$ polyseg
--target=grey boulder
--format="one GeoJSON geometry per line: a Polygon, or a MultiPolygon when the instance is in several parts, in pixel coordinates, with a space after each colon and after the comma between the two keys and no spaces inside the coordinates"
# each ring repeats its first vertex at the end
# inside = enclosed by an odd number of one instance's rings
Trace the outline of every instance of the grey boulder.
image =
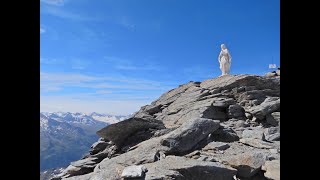
{"type": "Polygon", "coordinates": [[[121,176],[123,178],[139,178],[144,176],[146,171],[148,170],[142,165],[132,165],[130,166],[129,166],[123,169],[121,176]]]}
{"type": "Polygon", "coordinates": [[[280,112],[274,112],[272,113],[267,115],[266,117],[267,123],[274,126],[278,126],[280,121],[280,112]]]}
{"type": "Polygon", "coordinates": [[[265,99],[265,101],[260,104],[260,105],[252,107],[250,110],[250,113],[257,118],[261,120],[262,120],[267,116],[265,115],[270,114],[276,111],[279,111],[280,107],[280,98],[276,97],[269,97],[265,99]]]}

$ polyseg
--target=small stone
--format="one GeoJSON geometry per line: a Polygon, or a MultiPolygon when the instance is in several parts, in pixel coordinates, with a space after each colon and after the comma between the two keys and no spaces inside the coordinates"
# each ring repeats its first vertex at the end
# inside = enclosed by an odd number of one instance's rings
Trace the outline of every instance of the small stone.
{"type": "Polygon", "coordinates": [[[215,152],[218,154],[224,154],[224,151],[223,150],[219,150],[215,152]]]}
{"type": "Polygon", "coordinates": [[[206,156],[201,156],[196,160],[205,161],[209,158],[206,156]]]}
{"type": "Polygon", "coordinates": [[[217,160],[212,157],[208,157],[209,158],[205,160],[207,161],[212,162],[217,162],[217,160]]]}
{"type": "Polygon", "coordinates": [[[255,118],[254,116],[252,119],[253,122],[256,122],[257,120],[256,116],[255,118]]]}
{"type": "Polygon", "coordinates": [[[272,72],[269,72],[264,75],[267,77],[273,77],[277,76],[277,74],[272,72]]]}
{"type": "Polygon", "coordinates": [[[201,158],[200,157],[200,155],[195,155],[190,158],[195,159],[201,158]]]}
{"type": "Polygon", "coordinates": [[[276,158],[272,156],[268,156],[267,155],[266,160],[271,161],[276,159],[276,158]]]}
{"type": "Polygon", "coordinates": [[[123,169],[121,176],[123,178],[136,178],[143,177],[145,172],[146,172],[146,168],[142,165],[136,166],[138,165],[132,165],[130,166],[129,166],[123,169]]]}
{"type": "Polygon", "coordinates": [[[231,118],[231,119],[228,120],[230,121],[237,121],[239,120],[235,118],[231,118]]]}
{"type": "Polygon", "coordinates": [[[252,114],[246,112],[245,115],[248,119],[252,119],[252,114]]]}

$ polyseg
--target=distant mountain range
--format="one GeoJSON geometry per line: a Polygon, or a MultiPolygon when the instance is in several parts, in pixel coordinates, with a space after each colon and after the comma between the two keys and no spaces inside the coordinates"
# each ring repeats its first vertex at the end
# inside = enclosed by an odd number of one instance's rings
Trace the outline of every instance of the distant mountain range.
{"type": "Polygon", "coordinates": [[[65,168],[53,168],[55,169],[50,169],[40,172],[40,180],[48,180],[61,173],[64,169],[65,168]]]}
{"type": "Polygon", "coordinates": [[[98,136],[96,135],[96,131],[106,126],[123,120],[130,116],[120,116],[104,114],[95,113],[95,112],[88,114],[81,113],[59,112],[41,112],[40,115],[40,171],[43,171],[55,168],[66,167],[70,162],[80,158],[88,151],[93,143],[98,140],[98,136]]]}

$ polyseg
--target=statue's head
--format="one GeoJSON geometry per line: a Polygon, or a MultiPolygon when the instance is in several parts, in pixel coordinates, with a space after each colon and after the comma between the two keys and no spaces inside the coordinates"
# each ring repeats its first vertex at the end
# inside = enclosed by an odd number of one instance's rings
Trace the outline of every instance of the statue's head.
{"type": "Polygon", "coordinates": [[[222,50],[225,49],[226,49],[226,48],[225,44],[221,44],[221,48],[222,50]]]}

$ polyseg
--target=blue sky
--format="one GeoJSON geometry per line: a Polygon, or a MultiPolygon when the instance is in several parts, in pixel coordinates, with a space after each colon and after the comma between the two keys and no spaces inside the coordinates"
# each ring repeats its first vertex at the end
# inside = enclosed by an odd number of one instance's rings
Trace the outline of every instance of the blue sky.
{"type": "Polygon", "coordinates": [[[221,75],[217,58],[220,51],[220,44],[225,43],[232,56],[231,74],[256,74],[261,75],[269,71],[268,65],[272,63],[279,65],[280,61],[280,0],[266,0],[262,1],[252,0],[229,0],[225,1],[209,0],[40,0],[40,61],[41,111],[97,112],[115,114],[127,114],[135,112],[142,106],[150,103],[163,93],[182,84],[192,81],[201,81],[221,75]]]}

